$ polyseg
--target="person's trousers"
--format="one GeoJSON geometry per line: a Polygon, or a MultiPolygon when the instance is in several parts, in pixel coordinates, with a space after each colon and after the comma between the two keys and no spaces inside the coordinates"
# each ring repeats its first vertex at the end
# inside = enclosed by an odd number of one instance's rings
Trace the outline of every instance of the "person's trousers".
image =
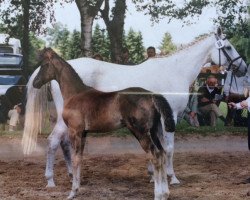
{"type": "Polygon", "coordinates": [[[219,108],[216,104],[212,103],[213,104],[209,104],[205,106],[199,107],[199,110],[202,114],[207,115],[209,114],[210,118],[210,126],[216,126],[217,118],[221,116],[222,116],[222,114],[219,108]]]}
{"type": "Polygon", "coordinates": [[[16,127],[19,121],[19,114],[16,109],[12,109],[14,110],[10,110],[8,113],[8,117],[10,118],[9,125],[13,127],[16,127]]]}

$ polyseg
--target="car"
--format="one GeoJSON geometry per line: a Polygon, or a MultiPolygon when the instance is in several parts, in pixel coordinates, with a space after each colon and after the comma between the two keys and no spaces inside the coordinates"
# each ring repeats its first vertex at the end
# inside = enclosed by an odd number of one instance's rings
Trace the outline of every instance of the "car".
{"type": "Polygon", "coordinates": [[[18,81],[23,75],[23,56],[21,53],[21,45],[20,40],[15,38],[10,38],[9,34],[0,34],[0,95],[4,95],[8,88],[16,84],[18,81]]]}

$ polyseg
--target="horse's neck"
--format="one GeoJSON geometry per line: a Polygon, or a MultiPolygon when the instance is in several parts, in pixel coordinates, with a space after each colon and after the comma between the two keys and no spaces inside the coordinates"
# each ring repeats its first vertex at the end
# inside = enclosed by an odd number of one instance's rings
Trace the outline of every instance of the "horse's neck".
{"type": "Polygon", "coordinates": [[[60,69],[60,73],[58,73],[57,81],[58,81],[63,98],[65,100],[69,98],[74,95],[78,94],[81,91],[87,90],[89,87],[84,84],[83,83],[79,76],[73,73],[69,67],[62,67],[64,68],[60,69]]]}
{"type": "Polygon", "coordinates": [[[181,61],[180,68],[181,76],[187,81],[189,85],[196,79],[203,65],[209,60],[209,56],[211,49],[213,46],[213,39],[211,36],[207,38],[199,42],[198,42],[192,46],[188,47],[189,48],[182,50],[184,51],[179,53],[182,55],[177,55],[177,58],[181,58],[180,63],[181,61]]]}

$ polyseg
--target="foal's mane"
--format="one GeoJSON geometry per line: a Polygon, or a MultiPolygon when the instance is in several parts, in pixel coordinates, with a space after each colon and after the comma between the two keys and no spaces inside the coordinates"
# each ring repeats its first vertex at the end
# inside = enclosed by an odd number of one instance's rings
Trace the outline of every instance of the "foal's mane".
{"type": "Polygon", "coordinates": [[[69,73],[76,79],[74,80],[75,82],[78,81],[83,84],[84,84],[82,80],[78,74],[73,68],[70,64],[57,54],[54,50],[50,48],[46,48],[44,51],[43,55],[48,52],[49,54],[50,56],[51,54],[51,58],[48,59],[55,59],[62,63],[64,68],[65,66],[69,71],[69,73]]]}

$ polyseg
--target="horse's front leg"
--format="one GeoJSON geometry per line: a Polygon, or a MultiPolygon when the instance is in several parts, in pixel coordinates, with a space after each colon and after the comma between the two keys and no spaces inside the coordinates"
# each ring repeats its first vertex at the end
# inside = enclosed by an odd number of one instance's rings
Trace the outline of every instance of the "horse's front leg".
{"type": "Polygon", "coordinates": [[[55,156],[57,150],[62,139],[63,135],[67,133],[67,128],[64,124],[64,126],[61,125],[60,121],[57,121],[57,123],[54,128],[52,132],[48,138],[48,143],[47,156],[47,160],[46,167],[45,176],[47,180],[47,186],[45,187],[54,187],[55,185],[53,177],[54,177],[53,170],[54,166],[55,156]]]}
{"type": "Polygon", "coordinates": [[[86,141],[86,136],[87,132],[78,133],[78,132],[70,130],[70,141],[73,148],[72,153],[73,151],[72,159],[73,157],[72,163],[73,161],[73,177],[72,188],[70,193],[68,197],[68,199],[73,199],[76,195],[80,187],[80,182],[81,176],[80,171],[81,173],[81,164],[83,152],[86,141]]]}

